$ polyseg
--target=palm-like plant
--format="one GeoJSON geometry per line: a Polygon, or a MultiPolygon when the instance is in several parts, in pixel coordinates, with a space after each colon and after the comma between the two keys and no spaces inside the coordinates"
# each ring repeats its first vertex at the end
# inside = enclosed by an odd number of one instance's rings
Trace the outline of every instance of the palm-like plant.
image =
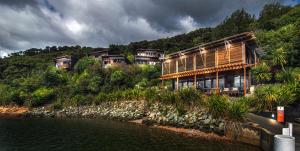
{"type": "Polygon", "coordinates": [[[271,80],[272,74],[270,72],[270,67],[264,62],[262,62],[262,63],[251,70],[254,76],[255,80],[259,83],[263,83],[267,81],[271,80]]]}
{"type": "Polygon", "coordinates": [[[287,52],[281,47],[277,49],[276,49],[273,51],[271,51],[270,56],[271,61],[273,65],[280,65],[282,69],[283,70],[285,71],[284,65],[287,63],[287,52]]]}

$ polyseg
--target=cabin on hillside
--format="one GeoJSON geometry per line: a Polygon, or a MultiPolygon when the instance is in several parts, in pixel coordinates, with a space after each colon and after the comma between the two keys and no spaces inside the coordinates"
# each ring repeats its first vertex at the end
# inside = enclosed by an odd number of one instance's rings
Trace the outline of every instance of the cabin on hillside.
{"type": "Polygon", "coordinates": [[[75,64],[76,62],[76,61],[75,57],[67,55],[63,55],[65,56],[59,56],[54,59],[55,64],[56,68],[61,69],[67,70],[71,70],[75,64]]]}
{"type": "Polygon", "coordinates": [[[102,60],[102,56],[106,56],[109,55],[109,50],[107,49],[103,49],[103,50],[91,52],[87,55],[96,58],[94,59],[102,60]]]}
{"type": "Polygon", "coordinates": [[[171,80],[174,89],[179,89],[185,87],[194,87],[206,93],[207,94],[216,93],[232,95],[245,95],[250,92],[250,87],[252,89],[254,84],[251,77],[250,69],[259,62],[260,51],[257,47],[253,33],[249,32],[243,33],[228,37],[201,45],[188,49],[167,55],[164,59],[162,65],[162,75],[160,79],[163,81],[167,80],[171,80]]]}
{"type": "Polygon", "coordinates": [[[137,64],[144,64],[155,65],[159,63],[161,63],[161,62],[164,57],[164,52],[160,50],[156,49],[139,49],[135,52],[137,52],[135,56],[135,58],[134,62],[137,64]]]}
{"type": "Polygon", "coordinates": [[[127,62],[125,56],[120,54],[112,53],[107,49],[103,49],[105,50],[97,51],[89,53],[89,56],[93,57],[101,62],[103,67],[115,66],[127,64],[127,62]]]}
{"type": "Polygon", "coordinates": [[[124,55],[104,55],[106,56],[102,56],[102,63],[103,67],[108,68],[106,67],[113,66],[125,65],[127,64],[126,59],[124,55]]]}

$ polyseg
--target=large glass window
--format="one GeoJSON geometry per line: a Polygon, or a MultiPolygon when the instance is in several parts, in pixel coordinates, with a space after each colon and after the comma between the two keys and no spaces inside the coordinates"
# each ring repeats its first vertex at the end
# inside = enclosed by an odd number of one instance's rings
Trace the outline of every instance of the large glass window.
{"type": "Polygon", "coordinates": [[[205,80],[205,88],[211,88],[211,79],[207,78],[205,80]]]}
{"type": "Polygon", "coordinates": [[[224,89],[225,85],[225,82],[224,77],[220,77],[219,80],[219,87],[220,89],[224,89]]]}
{"type": "Polygon", "coordinates": [[[204,87],[204,79],[202,78],[198,80],[197,83],[199,89],[203,89],[204,87]]]}
{"type": "Polygon", "coordinates": [[[234,78],[234,87],[240,88],[241,84],[241,79],[240,81],[241,77],[238,75],[237,74],[234,78]]]}
{"type": "Polygon", "coordinates": [[[212,78],[212,88],[216,88],[216,81],[218,81],[214,78],[213,80],[212,78]]]}

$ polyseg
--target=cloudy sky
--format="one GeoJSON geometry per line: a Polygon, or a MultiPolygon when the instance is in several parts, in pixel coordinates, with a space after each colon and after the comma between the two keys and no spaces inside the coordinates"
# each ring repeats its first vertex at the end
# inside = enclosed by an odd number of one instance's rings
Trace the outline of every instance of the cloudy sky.
{"type": "Polygon", "coordinates": [[[0,56],[4,56],[14,51],[18,51],[34,47],[39,48],[55,45],[77,45],[97,47],[107,47],[110,43],[123,44],[135,41],[159,39],[157,38],[168,37],[178,34],[191,31],[197,28],[203,27],[214,26],[237,9],[244,8],[250,13],[258,15],[259,12],[266,3],[278,2],[286,4],[295,4],[299,0],[196,0],[0,0],[0,56]]]}

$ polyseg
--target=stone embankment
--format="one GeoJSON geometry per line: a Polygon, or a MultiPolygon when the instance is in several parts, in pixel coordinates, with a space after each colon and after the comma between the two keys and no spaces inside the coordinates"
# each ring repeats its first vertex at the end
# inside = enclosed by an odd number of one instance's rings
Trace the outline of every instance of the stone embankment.
{"type": "Polygon", "coordinates": [[[166,125],[170,126],[187,128],[198,129],[202,131],[209,132],[214,132],[222,135],[224,132],[224,119],[215,119],[208,112],[205,108],[197,107],[191,108],[183,112],[179,112],[175,106],[171,105],[164,105],[157,103],[150,104],[146,104],[142,101],[121,101],[119,102],[107,102],[97,106],[88,106],[70,107],[66,107],[62,109],[52,109],[49,107],[44,107],[34,108],[26,112],[23,116],[30,117],[45,117],[68,118],[110,118],[129,121],[130,120],[142,119],[142,123],[149,125],[166,125]]]}

